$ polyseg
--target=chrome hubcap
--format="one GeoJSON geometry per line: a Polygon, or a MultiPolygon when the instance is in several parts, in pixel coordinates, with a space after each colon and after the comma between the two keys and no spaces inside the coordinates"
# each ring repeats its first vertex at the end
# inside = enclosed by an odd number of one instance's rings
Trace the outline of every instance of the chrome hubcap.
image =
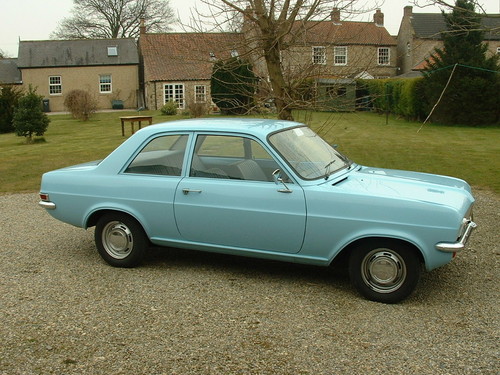
{"type": "Polygon", "coordinates": [[[102,234],[102,243],[107,253],[111,256],[116,259],[123,259],[127,257],[131,252],[133,248],[133,237],[131,232],[129,228],[124,224],[118,221],[112,221],[107,224],[104,228],[102,234]]]}
{"type": "Polygon", "coordinates": [[[362,267],[362,277],[364,282],[373,290],[380,293],[390,293],[398,289],[404,282],[407,273],[404,261],[398,254],[389,249],[375,249],[368,254],[363,260],[361,267],[362,267]]]}

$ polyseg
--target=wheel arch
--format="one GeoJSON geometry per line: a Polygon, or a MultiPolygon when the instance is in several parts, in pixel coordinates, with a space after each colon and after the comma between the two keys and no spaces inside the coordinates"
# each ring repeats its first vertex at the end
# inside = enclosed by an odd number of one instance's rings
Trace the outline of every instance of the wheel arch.
{"type": "Polygon", "coordinates": [[[109,208],[102,208],[91,212],[85,222],[85,228],[87,228],[95,226],[101,217],[109,213],[117,213],[124,214],[130,217],[136,221],[143,229],[145,232],[144,226],[141,222],[136,216],[129,212],[128,211],[114,208],[113,209],[109,208]]]}
{"type": "Polygon", "coordinates": [[[417,254],[418,257],[421,264],[425,264],[425,259],[423,253],[420,248],[413,243],[409,241],[403,239],[392,237],[374,236],[359,238],[351,242],[344,247],[340,251],[331,262],[332,264],[334,260],[347,260],[349,257],[353,249],[363,245],[370,242],[375,241],[387,242],[389,244],[396,244],[407,246],[412,249],[413,252],[417,254]]]}

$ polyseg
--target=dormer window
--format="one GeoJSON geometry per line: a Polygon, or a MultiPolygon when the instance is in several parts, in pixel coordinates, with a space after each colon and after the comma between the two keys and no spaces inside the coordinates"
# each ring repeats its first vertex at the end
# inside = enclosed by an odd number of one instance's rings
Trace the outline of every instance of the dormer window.
{"type": "Polygon", "coordinates": [[[211,61],[215,61],[216,59],[215,53],[214,52],[210,52],[209,55],[210,55],[210,59],[211,61]]]}
{"type": "Polygon", "coordinates": [[[116,46],[108,46],[107,48],[107,52],[108,56],[118,56],[118,47],[116,46]]]}
{"type": "Polygon", "coordinates": [[[231,57],[232,57],[234,58],[239,56],[239,54],[237,50],[231,50],[231,57]]]}

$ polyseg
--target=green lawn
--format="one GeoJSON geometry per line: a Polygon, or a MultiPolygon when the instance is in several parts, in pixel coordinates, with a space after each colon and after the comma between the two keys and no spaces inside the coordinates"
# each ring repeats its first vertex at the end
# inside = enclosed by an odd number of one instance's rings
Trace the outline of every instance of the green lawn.
{"type": "MultiPolygon", "coordinates": [[[[307,122],[321,135],[331,143],[338,144],[341,151],[360,164],[373,166],[420,171],[455,176],[465,179],[475,187],[487,189],[500,193],[500,128],[475,128],[426,125],[419,131],[421,124],[390,118],[387,125],[385,116],[369,113],[295,113],[297,120],[307,122]]],[[[65,166],[103,158],[127,138],[122,137],[119,116],[136,114],[136,112],[121,111],[98,114],[87,123],[72,119],[70,115],[52,115],[50,125],[44,137],[47,142],[28,145],[24,143],[24,139],[11,134],[0,134],[0,193],[31,191],[38,191],[41,174],[47,171],[65,166]]],[[[147,111],[141,114],[152,115],[154,123],[180,118],[182,116],[168,117],[161,116],[159,112],[147,111]]],[[[126,124],[126,136],[130,135],[130,125],[126,124]]]]}

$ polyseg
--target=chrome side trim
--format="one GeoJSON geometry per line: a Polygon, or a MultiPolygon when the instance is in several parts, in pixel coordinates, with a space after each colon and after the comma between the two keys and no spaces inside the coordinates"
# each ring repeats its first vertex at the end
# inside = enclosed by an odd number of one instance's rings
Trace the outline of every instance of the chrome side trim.
{"type": "Polygon", "coordinates": [[[39,206],[40,206],[45,209],[49,210],[53,210],[56,209],[56,204],[52,202],[46,201],[39,201],[39,206]]]}
{"type": "Polygon", "coordinates": [[[439,243],[436,245],[436,249],[440,251],[447,252],[458,252],[464,249],[469,237],[474,229],[477,227],[477,224],[472,221],[469,221],[466,228],[464,233],[457,243],[452,243],[439,243]]]}

